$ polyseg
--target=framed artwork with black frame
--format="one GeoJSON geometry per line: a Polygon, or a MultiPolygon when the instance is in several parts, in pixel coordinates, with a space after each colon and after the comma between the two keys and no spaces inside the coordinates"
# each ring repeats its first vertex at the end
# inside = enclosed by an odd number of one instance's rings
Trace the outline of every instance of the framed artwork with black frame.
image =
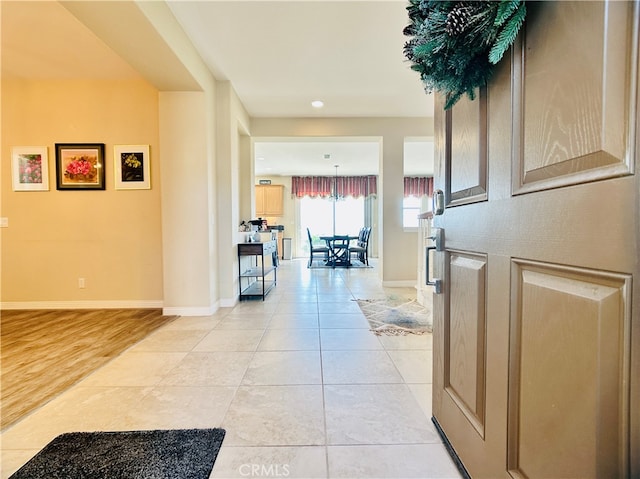
{"type": "Polygon", "coordinates": [[[56,181],[58,190],[105,190],[105,164],[104,157],[105,145],[102,143],[55,143],[56,155],[56,181]]]}

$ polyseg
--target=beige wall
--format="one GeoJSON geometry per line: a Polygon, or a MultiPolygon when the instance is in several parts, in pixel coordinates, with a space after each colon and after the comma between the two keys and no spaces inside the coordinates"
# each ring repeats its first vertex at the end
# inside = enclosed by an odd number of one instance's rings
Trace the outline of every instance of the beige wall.
{"type": "Polygon", "coordinates": [[[230,232],[235,230],[225,218],[221,218],[219,211],[231,202],[227,195],[228,177],[221,165],[238,153],[230,145],[231,139],[220,131],[237,130],[237,110],[233,89],[215,80],[164,2],[137,2],[127,8],[125,16],[120,2],[103,2],[98,13],[90,5],[83,19],[101,31],[101,37],[161,91],[160,124],[160,146],[163,157],[163,172],[178,170],[184,161],[192,167],[189,172],[179,171],[175,182],[172,174],[168,176],[162,196],[163,214],[163,252],[166,265],[164,279],[164,310],[166,314],[197,315],[213,314],[221,305],[235,304],[237,293],[229,298],[228,283],[234,281],[235,268],[226,261],[233,239],[230,232]],[[123,16],[136,19],[137,48],[134,52],[130,47],[131,40],[125,42],[118,33],[123,16]],[[197,203],[189,202],[184,199],[189,197],[197,203]]]}
{"type": "Polygon", "coordinates": [[[207,165],[206,118],[205,94],[201,92],[161,92],[160,97],[160,126],[163,180],[162,185],[162,206],[163,250],[165,268],[163,286],[164,310],[166,314],[200,315],[211,314],[215,308],[215,297],[210,296],[210,271],[209,220],[211,216],[208,201],[210,184],[207,165]]]}
{"type": "Polygon", "coordinates": [[[144,81],[26,81],[5,79],[2,83],[2,216],[8,218],[10,227],[2,229],[2,307],[7,308],[18,302],[21,307],[81,306],[89,301],[92,307],[109,306],[162,306],[162,244],[160,206],[160,177],[158,125],[158,91],[144,81]],[[57,191],[55,177],[55,142],[92,142],[105,144],[106,191],[57,191]],[[11,182],[11,146],[44,146],[48,147],[50,191],[42,192],[13,192],[11,182]],[[114,190],[113,146],[123,144],[149,144],[151,154],[151,190],[114,190]],[[86,278],[86,289],[78,289],[79,277],[86,278]]]}
{"type": "Polygon", "coordinates": [[[218,203],[216,214],[217,234],[218,244],[217,248],[220,301],[221,307],[232,307],[237,303],[239,293],[237,244],[242,237],[237,233],[240,222],[240,211],[241,197],[251,183],[251,178],[241,177],[241,171],[246,171],[246,165],[249,160],[246,156],[250,154],[245,137],[248,133],[249,118],[235,91],[229,82],[221,82],[217,84],[216,105],[216,171],[217,177],[215,191],[218,203]]]}

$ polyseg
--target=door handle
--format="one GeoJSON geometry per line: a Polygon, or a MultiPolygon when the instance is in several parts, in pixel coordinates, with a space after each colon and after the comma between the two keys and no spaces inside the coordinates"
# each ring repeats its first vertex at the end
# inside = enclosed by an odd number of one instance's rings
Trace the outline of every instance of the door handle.
{"type": "Polygon", "coordinates": [[[442,294],[442,280],[434,278],[432,280],[430,277],[430,253],[432,250],[437,251],[436,246],[425,246],[426,270],[426,285],[434,286],[434,290],[436,294],[442,294]]]}
{"type": "Polygon", "coordinates": [[[444,228],[436,228],[432,231],[432,235],[427,238],[435,242],[435,246],[425,246],[426,275],[425,273],[426,281],[426,285],[434,286],[434,290],[436,294],[442,294],[442,280],[436,278],[430,279],[430,253],[432,250],[438,252],[444,251],[444,228]]]}

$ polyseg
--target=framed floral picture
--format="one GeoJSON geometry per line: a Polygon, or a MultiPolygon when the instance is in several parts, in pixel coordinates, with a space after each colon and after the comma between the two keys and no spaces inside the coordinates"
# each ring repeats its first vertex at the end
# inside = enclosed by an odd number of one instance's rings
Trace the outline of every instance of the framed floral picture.
{"type": "Polygon", "coordinates": [[[92,189],[101,190],[105,190],[105,177],[104,144],[100,143],[56,143],[56,177],[58,190],[87,190],[92,189]]]}
{"type": "Polygon", "coordinates": [[[46,147],[12,147],[12,182],[14,191],[49,191],[48,151],[46,147]]]}
{"type": "Polygon", "coordinates": [[[115,145],[114,151],[115,188],[119,190],[132,189],[150,189],[150,166],[149,145],[115,145]]]}

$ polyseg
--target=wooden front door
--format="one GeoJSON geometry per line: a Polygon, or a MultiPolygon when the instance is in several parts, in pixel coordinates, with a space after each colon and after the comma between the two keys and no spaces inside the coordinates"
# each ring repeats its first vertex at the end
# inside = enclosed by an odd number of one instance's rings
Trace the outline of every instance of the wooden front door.
{"type": "Polygon", "coordinates": [[[488,89],[482,91],[474,102],[465,98],[445,113],[442,100],[436,107],[436,188],[443,190],[446,210],[434,219],[434,227],[443,230],[443,250],[434,254],[435,277],[442,279],[442,293],[434,295],[434,418],[472,478],[640,478],[640,323],[638,311],[640,272],[638,253],[640,202],[637,159],[640,148],[638,101],[638,2],[529,2],[527,23],[510,57],[501,64],[488,89]]]}

